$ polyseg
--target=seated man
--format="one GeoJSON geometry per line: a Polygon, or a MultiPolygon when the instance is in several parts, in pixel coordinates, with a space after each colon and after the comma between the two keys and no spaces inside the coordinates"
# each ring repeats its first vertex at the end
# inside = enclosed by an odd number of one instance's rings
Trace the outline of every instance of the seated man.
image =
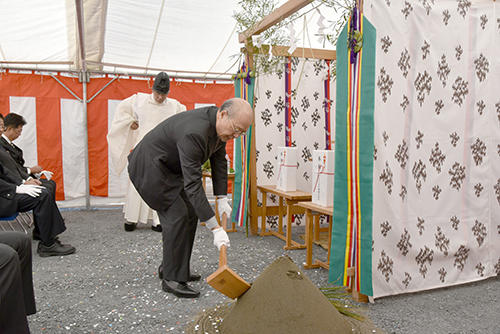
{"type": "MultiPolygon", "coordinates": [[[[24,179],[28,176],[35,177],[40,174],[43,170],[42,166],[24,167],[25,162],[22,149],[17,146],[13,143],[21,134],[26,121],[22,116],[15,113],[11,113],[3,118],[5,129],[2,129],[3,133],[0,138],[0,144],[11,156],[16,163],[20,173],[27,176],[22,178],[24,179]]],[[[40,179],[41,182],[44,187],[48,188],[55,198],[56,184],[54,181],[50,180],[40,179]]],[[[44,171],[50,178],[53,173],[44,171]]]]}
{"type": "MultiPolygon", "coordinates": [[[[62,217],[59,211],[53,194],[40,184],[40,180],[32,179],[25,180],[16,172],[9,168],[9,160],[4,151],[0,148],[0,217],[10,216],[18,212],[23,212],[33,210],[34,223],[40,240],[37,251],[39,255],[43,257],[50,256],[68,255],[75,252],[75,248],[70,245],[64,245],[58,240],[57,235],[65,231],[66,228],[62,217]]],[[[0,136],[3,131],[3,120],[0,116],[0,136]]]]}
{"type": "MultiPolygon", "coordinates": [[[[0,113],[0,163],[8,170],[12,172],[11,179],[16,184],[24,183],[28,180],[32,184],[45,186],[55,200],[55,194],[56,186],[55,182],[43,179],[39,181],[29,174],[27,169],[16,161],[12,156],[11,151],[17,148],[21,153],[21,160],[22,158],[22,150],[13,145],[8,144],[9,138],[5,137],[4,130],[4,116],[0,113]],[[5,149],[6,145],[10,148],[10,152],[5,149]]],[[[33,231],[33,240],[40,240],[40,234],[37,224],[33,231]]],[[[16,116],[13,120],[19,120],[16,116]]],[[[22,116],[20,120],[23,120],[22,116]]]]}
{"type": "Polygon", "coordinates": [[[2,232],[0,234],[0,333],[11,334],[23,334],[30,333],[26,315],[30,315],[36,313],[32,276],[32,262],[31,241],[29,237],[21,232],[2,232]]]}

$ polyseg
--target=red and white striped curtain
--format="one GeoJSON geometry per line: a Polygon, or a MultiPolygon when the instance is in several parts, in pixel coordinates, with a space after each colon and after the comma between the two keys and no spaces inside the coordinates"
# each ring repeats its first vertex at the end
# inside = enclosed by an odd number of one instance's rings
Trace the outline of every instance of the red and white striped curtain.
{"type": "MultiPolygon", "coordinates": [[[[126,77],[115,80],[99,93],[102,88],[112,80],[114,76],[102,76],[89,80],[87,91],[88,100],[98,93],[87,105],[87,127],[84,123],[83,104],[54,78],[55,77],[78,97],[82,97],[82,86],[77,77],[58,74],[53,77],[46,74],[22,73],[13,73],[8,71],[0,74],[0,111],[4,116],[11,112],[22,115],[27,121],[22,134],[16,141],[17,145],[22,148],[27,166],[40,165],[45,169],[54,172],[54,179],[58,185],[56,199],[59,201],[85,197],[85,129],[87,128],[88,142],[90,195],[104,197],[121,197],[125,194],[128,176],[125,171],[119,176],[112,170],[109,158],[106,136],[118,103],[123,99],[138,92],[151,92],[153,80],[126,77]]],[[[184,104],[189,111],[201,104],[213,104],[220,106],[223,101],[234,96],[234,88],[232,83],[182,81],[173,79],[169,96],[184,104]]],[[[232,141],[227,146],[228,155],[232,157],[232,141]]]]}

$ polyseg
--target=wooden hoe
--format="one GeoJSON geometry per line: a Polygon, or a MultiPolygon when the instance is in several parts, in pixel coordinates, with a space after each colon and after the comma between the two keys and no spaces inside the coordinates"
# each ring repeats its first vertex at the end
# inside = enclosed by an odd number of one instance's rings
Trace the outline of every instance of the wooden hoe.
{"type": "MultiPolygon", "coordinates": [[[[219,268],[206,279],[207,283],[220,292],[230,298],[235,299],[242,295],[250,288],[250,284],[248,283],[235,272],[228,267],[227,262],[227,247],[223,244],[220,249],[219,260],[219,268]]],[[[223,214],[222,219],[222,226],[227,226],[227,218],[226,214],[223,214]]]]}

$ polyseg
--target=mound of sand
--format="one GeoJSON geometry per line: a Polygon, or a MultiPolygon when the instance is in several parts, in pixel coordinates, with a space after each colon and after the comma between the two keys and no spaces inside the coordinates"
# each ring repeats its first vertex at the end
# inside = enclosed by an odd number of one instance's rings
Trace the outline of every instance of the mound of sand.
{"type": "Polygon", "coordinates": [[[352,333],[352,327],[308,277],[303,274],[289,257],[280,257],[269,266],[265,270],[255,281],[247,292],[235,302],[224,318],[219,328],[222,334],[273,334],[282,333],[293,334],[316,333],[352,333]]]}

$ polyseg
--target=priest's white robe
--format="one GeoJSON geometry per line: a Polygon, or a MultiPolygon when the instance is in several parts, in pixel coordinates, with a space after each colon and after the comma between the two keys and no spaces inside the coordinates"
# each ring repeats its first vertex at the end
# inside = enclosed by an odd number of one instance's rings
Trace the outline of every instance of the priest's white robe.
{"type": "MultiPolygon", "coordinates": [[[[175,114],[186,110],[186,107],[174,99],[168,98],[160,104],[155,101],[152,94],[141,93],[137,93],[120,102],[114,114],[113,121],[107,136],[110,154],[113,167],[119,176],[127,164],[127,157],[130,152],[135,146],[147,133],[164,120],[175,114]],[[132,130],[130,126],[133,122],[137,122],[139,125],[138,129],[132,130]]],[[[123,209],[125,219],[131,223],[147,223],[148,219],[153,219],[153,225],[159,225],[159,219],[157,213],[148,206],[142,199],[132,184],[129,180],[125,204],[123,209]]]]}

